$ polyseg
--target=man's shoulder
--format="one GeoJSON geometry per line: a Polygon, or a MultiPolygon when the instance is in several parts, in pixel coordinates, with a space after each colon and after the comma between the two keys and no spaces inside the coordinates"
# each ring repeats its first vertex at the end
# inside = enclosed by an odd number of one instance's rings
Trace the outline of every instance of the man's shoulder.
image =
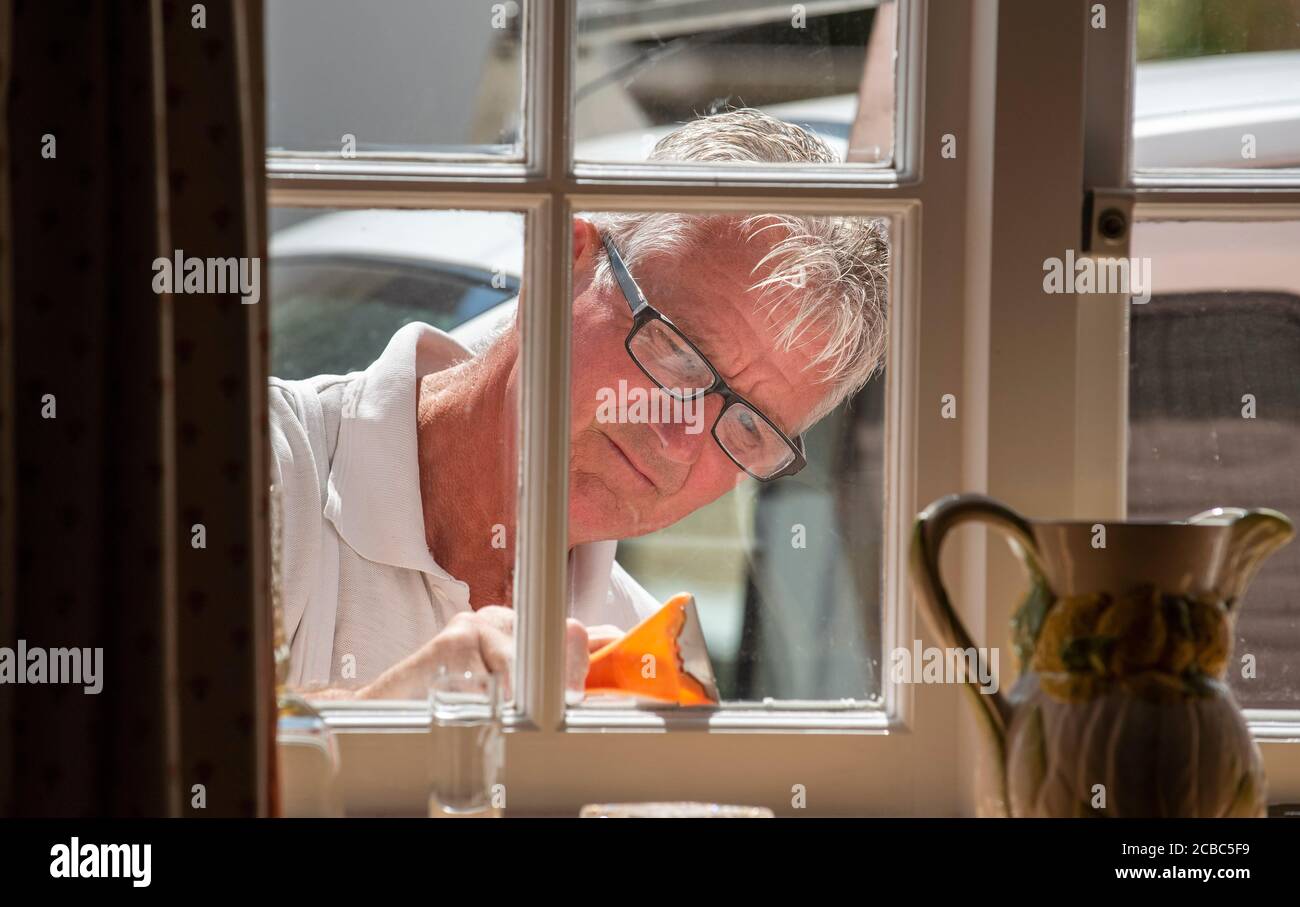
{"type": "Polygon", "coordinates": [[[273,436],[300,435],[311,439],[316,443],[332,448],[335,438],[347,388],[362,373],[355,373],[348,375],[325,375],[299,380],[270,378],[268,384],[268,413],[273,436]]]}
{"type": "Polygon", "coordinates": [[[341,413],[343,393],[353,376],[326,375],[300,380],[270,378],[268,384],[268,416],[272,458],[272,478],[275,483],[287,487],[302,484],[300,491],[305,492],[310,488],[323,500],[337,442],[341,413]]]}
{"type": "Polygon", "coordinates": [[[343,386],[356,379],[361,373],[355,372],[348,375],[322,375],[304,379],[285,379],[274,377],[268,378],[268,391],[271,402],[301,414],[309,401],[313,398],[327,398],[331,390],[343,386]]]}

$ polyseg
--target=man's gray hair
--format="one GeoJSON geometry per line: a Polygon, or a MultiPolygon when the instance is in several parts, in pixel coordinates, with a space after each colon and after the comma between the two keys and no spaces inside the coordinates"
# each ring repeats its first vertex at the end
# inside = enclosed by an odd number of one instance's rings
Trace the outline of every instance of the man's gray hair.
{"type": "MultiPolygon", "coordinates": [[[[745,243],[759,238],[772,246],[755,267],[755,273],[766,267],[768,272],[747,289],[759,291],[760,307],[784,321],[776,340],[786,351],[804,341],[817,350],[808,367],[819,367],[818,379],[834,389],[810,417],[815,421],[862,387],[880,366],[886,345],[888,245],[882,221],[858,217],[820,215],[676,213],[582,214],[613,240],[635,275],[636,265],[652,256],[683,256],[726,233],[745,243]]],[[[659,141],[648,158],[653,161],[746,162],[829,164],[838,158],[819,136],[748,107],[690,121],[659,141]]],[[[618,290],[606,255],[599,254],[593,282],[598,289],[618,290]]]]}

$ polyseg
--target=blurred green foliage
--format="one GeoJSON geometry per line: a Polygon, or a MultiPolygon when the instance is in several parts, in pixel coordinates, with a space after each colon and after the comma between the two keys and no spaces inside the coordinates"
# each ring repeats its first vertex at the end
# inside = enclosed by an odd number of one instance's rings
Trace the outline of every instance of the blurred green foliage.
{"type": "Polygon", "coordinates": [[[1137,57],[1138,61],[1202,56],[1216,54],[1300,48],[1300,0],[1138,0],[1137,57]]]}

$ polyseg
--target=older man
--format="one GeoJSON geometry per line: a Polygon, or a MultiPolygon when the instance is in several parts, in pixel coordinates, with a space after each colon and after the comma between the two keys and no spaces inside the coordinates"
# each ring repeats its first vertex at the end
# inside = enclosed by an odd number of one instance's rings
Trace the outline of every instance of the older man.
{"type": "MultiPolygon", "coordinates": [[[[770,482],[803,466],[802,432],[870,378],[884,349],[886,243],[876,222],[834,217],[640,214],[579,216],[573,220],[573,272],[570,497],[570,606],[567,685],[581,689],[590,651],[653,611],[658,604],[614,562],[615,541],[661,529],[724,494],[746,475],[770,482]],[[669,394],[681,413],[703,406],[703,419],[609,418],[610,389],[622,384],[660,402],[669,394]]],[[[518,328],[504,332],[476,357],[432,326],[413,324],[400,329],[379,359],[362,373],[289,382],[272,379],[270,398],[274,481],[283,489],[285,627],[291,650],[290,684],[327,696],[420,697],[435,666],[489,670],[509,680],[513,649],[512,578],[517,471],[516,420],[520,376],[518,328]]],[[[658,143],[651,160],[830,163],[835,155],[813,134],[744,108],[690,122],[658,143]]]]}

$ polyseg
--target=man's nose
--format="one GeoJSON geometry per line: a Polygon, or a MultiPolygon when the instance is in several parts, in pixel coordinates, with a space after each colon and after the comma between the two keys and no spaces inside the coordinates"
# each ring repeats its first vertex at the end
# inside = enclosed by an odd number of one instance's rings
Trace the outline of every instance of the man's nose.
{"type": "Polygon", "coordinates": [[[721,402],[715,395],[684,401],[677,400],[659,389],[653,389],[655,409],[660,418],[651,420],[650,425],[659,439],[660,451],[664,457],[680,464],[693,464],[699,457],[704,444],[713,443],[709,428],[721,402]]]}

